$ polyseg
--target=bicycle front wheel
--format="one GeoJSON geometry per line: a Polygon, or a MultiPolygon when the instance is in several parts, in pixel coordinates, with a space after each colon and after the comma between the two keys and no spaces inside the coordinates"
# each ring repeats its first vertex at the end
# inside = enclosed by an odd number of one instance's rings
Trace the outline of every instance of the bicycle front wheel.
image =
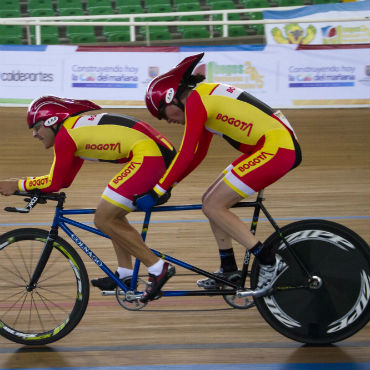
{"type": "MultiPolygon", "coordinates": [[[[333,222],[321,220],[305,220],[290,224],[282,228],[282,233],[310,274],[316,277],[315,284],[311,283],[276,233],[272,235],[265,241],[265,245],[281,255],[288,262],[288,268],[277,281],[271,295],[255,299],[256,306],[263,317],[273,328],[285,336],[300,342],[312,344],[327,344],[343,340],[351,336],[361,329],[370,319],[370,249],[366,242],[359,236],[348,228],[333,222]]],[[[259,268],[255,261],[252,267],[251,284],[254,289],[257,285],[259,268]]]]}
{"type": "Polygon", "coordinates": [[[80,321],[85,311],[89,297],[89,283],[86,269],[80,257],[73,247],[59,236],[54,243],[52,252],[35,289],[26,288],[44,247],[48,232],[40,229],[16,229],[0,236],[0,267],[1,271],[0,288],[0,334],[12,341],[28,345],[36,345],[52,343],[67,335],[80,321]]]}

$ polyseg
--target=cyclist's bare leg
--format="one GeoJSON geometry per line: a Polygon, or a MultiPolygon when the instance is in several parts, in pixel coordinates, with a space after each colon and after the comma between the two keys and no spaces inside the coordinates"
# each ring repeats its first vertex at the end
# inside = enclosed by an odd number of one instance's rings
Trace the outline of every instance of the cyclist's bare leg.
{"type": "MultiPolygon", "coordinates": [[[[219,250],[226,250],[232,248],[232,239],[229,234],[225,232],[221,229],[210,219],[209,218],[209,222],[217,243],[219,250]]],[[[202,198],[202,203],[204,203],[208,196],[217,185],[220,180],[221,182],[224,175],[222,172],[217,178],[210,186],[203,195],[202,198]]]]}
{"type": "Polygon", "coordinates": [[[112,240],[112,243],[114,247],[115,252],[117,256],[118,266],[121,267],[123,267],[132,270],[133,268],[131,255],[125,250],[119,246],[116,242],[112,240]]]}
{"type": "Polygon", "coordinates": [[[234,191],[223,181],[220,180],[216,183],[212,184],[210,189],[208,190],[203,198],[203,213],[209,218],[213,232],[219,246],[225,245],[225,249],[229,242],[226,237],[227,235],[248,249],[250,249],[257,244],[258,240],[250,231],[240,218],[230,211],[230,208],[237,203],[244,199],[244,198],[234,191]]]}
{"type": "Polygon", "coordinates": [[[132,255],[139,259],[147,267],[154,265],[159,259],[145,244],[137,230],[130,225],[126,217],[128,212],[102,199],[101,199],[96,210],[94,222],[97,228],[109,236],[110,236],[116,248],[124,252],[117,254],[117,258],[123,259],[118,261],[121,267],[128,267],[120,264],[123,263],[127,264],[127,254],[132,255]]]}
{"type": "Polygon", "coordinates": [[[218,247],[221,250],[226,250],[232,248],[232,240],[231,236],[220,228],[216,223],[211,220],[209,220],[210,225],[213,233],[215,237],[218,247]]]}

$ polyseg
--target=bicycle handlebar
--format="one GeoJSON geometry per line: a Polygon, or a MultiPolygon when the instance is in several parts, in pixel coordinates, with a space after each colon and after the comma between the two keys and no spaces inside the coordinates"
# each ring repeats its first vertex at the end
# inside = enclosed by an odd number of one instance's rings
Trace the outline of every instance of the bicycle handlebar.
{"type": "Polygon", "coordinates": [[[24,208],[12,207],[5,207],[4,210],[8,212],[29,213],[32,208],[36,206],[37,203],[44,204],[49,200],[59,201],[62,197],[66,198],[64,193],[43,193],[37,189],[31,192],[19,191],[15,192],[14,195],[20,196],[31,197],[23,200],[28,203],[24,208]]]}

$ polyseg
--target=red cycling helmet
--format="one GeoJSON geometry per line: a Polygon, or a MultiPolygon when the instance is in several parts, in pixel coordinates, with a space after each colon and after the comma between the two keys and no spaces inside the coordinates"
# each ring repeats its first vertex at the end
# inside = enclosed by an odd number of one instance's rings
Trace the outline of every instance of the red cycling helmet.
{"type": "Polygon", "coordinates": [[[176,66],[166,73],[156,77],[152,80],[148,86],[145,97],[146,106],[152,115],[158,119],[162,119],[160,112],[163,106],[170,104],[175,97],[179,97],[183,89],[179,89],[182,81],[187,79],[191,74],[195,67],[205,54],[201,53],[186,58],[176,66]]]}
{"type": "Polygon", "coordinates": [[[56,97],[54,96],[43,96],[34,100],[29,106],[27,113],[27,121],[29,128],[33,128],[36,123],[40,121],[44,121],[43,125],[46,127],[52,127],[56,125],[60,125],[64,120],[71,116],[88,111],[101,109],[101,107],[90,101],[86,100],[76,100],[56,97]]]}

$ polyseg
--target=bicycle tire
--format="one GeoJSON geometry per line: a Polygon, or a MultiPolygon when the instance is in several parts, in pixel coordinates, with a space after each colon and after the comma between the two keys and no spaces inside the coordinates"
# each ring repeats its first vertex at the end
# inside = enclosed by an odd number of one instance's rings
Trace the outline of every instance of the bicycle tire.
{"type": "MultiPolygon", "coordinates": [[[[312,287],[298,288],[308,280],[279,237],[277,233],[272,234],[264,243],[282,256],[289,266],[275,283],[273,292],[268,296],[255,298],[256,306],[263,317],[273,328],[281,334],[296,341],[308,344],[329,344],[343,340],[353,335],[366,325],[370,318],[370,249],[367,243],[356,233],[344,226],[334,222],[322,220],[304,220],[287,225],[280,230],[310,273],[322,278],[322,285],[316,289],[312,287]]],[[[259,267],[255,260],[252,265],[251,278],[251,285],[254,290],[257,286],[259,267]]]]}
{"type": "Polygon", "coordinates": [[[0,266],[1,270],[0,289],[0,335],[14,342],[29,345],[45,345],[61,339],[74,329],[84,315],[89,299],[89,281],[85,266],[81,258],[72,246],[59,236],[54,243],[52,253],[38,282],[36,288],[29,292],[26,287],[43,248],[48,234],[45,230],[33,228],[22,228],[8,232],[0,236],[0,266]]]}

